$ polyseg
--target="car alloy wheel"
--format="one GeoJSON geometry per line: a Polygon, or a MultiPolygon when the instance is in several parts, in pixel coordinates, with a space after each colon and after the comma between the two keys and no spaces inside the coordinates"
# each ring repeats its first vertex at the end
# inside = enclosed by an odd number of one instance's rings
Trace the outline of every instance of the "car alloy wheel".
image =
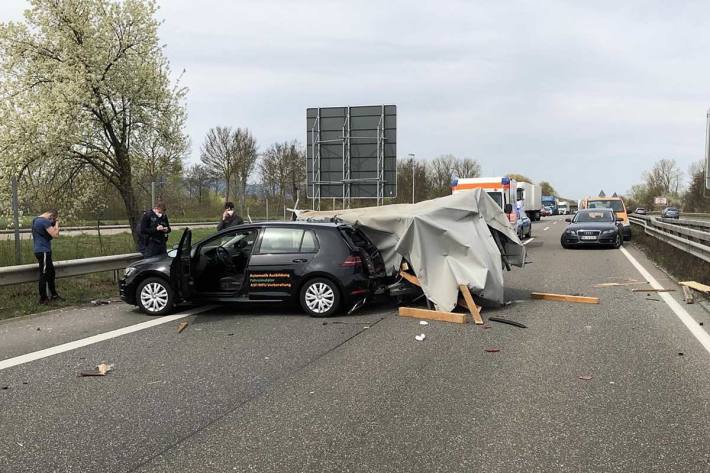
{"type": "Polygon", "coordinates": [[[172,309],[173,301],[173,292],[167,282],[159,278],[149,278],[140,285],[138,291],[138,303],[140,308],[146,313],[152,315],[163,315],[167,313],[172,309]]]}
{"type": "Polygon", "coordinates": [[[337,310],[340,303],[340,296],[337,286],[329,280],[322,278],[318,278],[307,282],[301,290],[301,304],[304,310],[310,315],[316,317],[323,317],[331,315],[337,310]]]}

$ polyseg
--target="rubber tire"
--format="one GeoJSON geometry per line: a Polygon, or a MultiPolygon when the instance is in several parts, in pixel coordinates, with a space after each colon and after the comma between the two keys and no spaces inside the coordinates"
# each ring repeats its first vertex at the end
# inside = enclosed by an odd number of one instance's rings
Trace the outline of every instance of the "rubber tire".
{"type": "Polygon", "coordinates": [[[564,242],[565,241],[561,239],[560,242],[563,249],[568,249],[570,248],[570,244],[569,246],[568,244],[564,242]]]}
{"type": "Polygon", "coordinates": [[[301,288],[299,295],[299,301],[302,308],[309,316],[317,318],[329,317],[337,313],[340,307],[342,299],[339,288],[332,280],[326,278],[318,277],[306,281],[301,288]],[[317,313],[310,310],[305,301],[305,295],[308,288],[315,283],[326,283],[333,291],[335,296],[333,306],[327,311],[323,313],[317,313]]]}
{"type": "Polygon", "coordinates": [[[616,249],[620,248],[622,246],[624,238],[620,235],[617,235],[617,239],[614,245],[612,246],[616,249]]]}
{"type": "Polygon", "coordinates": [[[155,316],[161,316],[169,314],[173,310],[175,301],[175,295],[173,290],[169,283],[165,279],[158,277],[150,277],[142,281],[138,286],[136,290],[136,304],[142,312],[148,315],[155,316]],[[143,287],[151,283],[159,283],[165,288],[168,294],[168,301],[165,307],[161,311],[155,312],[149,311],[142,305],[140,295],[143,287]]]}
{"type": "Polygon", "coordinates": [[[532,230],[532,222],[530,226],[530,227],[526,236],[527,239],[531,238],[532,234],[531,236],[532,230]]]}

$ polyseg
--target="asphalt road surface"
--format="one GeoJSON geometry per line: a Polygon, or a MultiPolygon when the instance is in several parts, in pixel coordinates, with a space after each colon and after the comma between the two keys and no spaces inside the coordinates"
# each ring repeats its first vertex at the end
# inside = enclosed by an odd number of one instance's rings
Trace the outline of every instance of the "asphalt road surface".
{"type": "Polygon", "coordinates": [[[630,291],[631,286],[593,288],[593,284],[645,279],[621,250],[562,250],[559,244],[563,218],[553,217],[534,224],[527,267],[506,273],[507,306],[483,313],[526,323],[526,329],[490,322],[489,328],[434,322],[422,327],[418,320],[398,317],[392,307],[370,307],[356,314],[322,320],[307,317],[294,309],[236,306],[186,310],[184,318],[151,319],[122,304],[81,308],[0,322],[0,440],[0,471],[5,472],[437,472],[710,472],[710,353],[703,343],[710,317],[700,305],[684,305],[679,288],[630,244],[626,252],[665,287],[677,290],[666,294],[630,291]],[[599,296],[600,305],[529,300],[530,291],[599,296]],[[103,360],[115,366],[106,377],[77,377],[103,360]],[[685,325],[670,306],[678,300],[689,317],[685,325]],[[178,335],[177,324],[187,320],[189,327],[178,335]],[[413,338],[425,332],[424,342],[413,338]]]}

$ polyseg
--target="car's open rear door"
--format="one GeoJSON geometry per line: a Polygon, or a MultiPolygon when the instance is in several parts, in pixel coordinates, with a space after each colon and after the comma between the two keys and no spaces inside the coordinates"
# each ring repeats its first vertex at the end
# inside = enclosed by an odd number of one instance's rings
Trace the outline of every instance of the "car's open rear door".
{"type": "Polygon", "coordinates": [[[176,289],[179,295],[183,300],[191,297],[193,284],[191,272],[191,230],[187,227],[184,231],[177,249],[176,255],[171,264],[171,270],[170,270],[172,286],[176,289]]]}

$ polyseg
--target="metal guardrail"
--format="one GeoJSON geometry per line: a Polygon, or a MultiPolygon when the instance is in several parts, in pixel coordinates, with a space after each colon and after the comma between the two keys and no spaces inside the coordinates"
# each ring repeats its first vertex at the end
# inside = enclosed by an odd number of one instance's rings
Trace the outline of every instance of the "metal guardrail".
{"type": "MultiPolygon", "coordinates": [[[[60,261],[54,262],[54,265],[57,279],[107,271],[116,271],[124,268],[128,266],[132,263],[142,258],[140,253],[127,254],[60,261]]],[[[38,264],[27,264],[23,265],[4,267],[0,267],[0,286],[12,285],[29,282],[34,282],[38,280],[38,264]]]]}
{"type": "Polygon", "coordinates": [[[644,233],[710,263],[710,230],[710,222],[682,219],[658,219],[652,216],[633,215],[628,217],[631,223],[640,226],[644,229],[644,233]]]}

